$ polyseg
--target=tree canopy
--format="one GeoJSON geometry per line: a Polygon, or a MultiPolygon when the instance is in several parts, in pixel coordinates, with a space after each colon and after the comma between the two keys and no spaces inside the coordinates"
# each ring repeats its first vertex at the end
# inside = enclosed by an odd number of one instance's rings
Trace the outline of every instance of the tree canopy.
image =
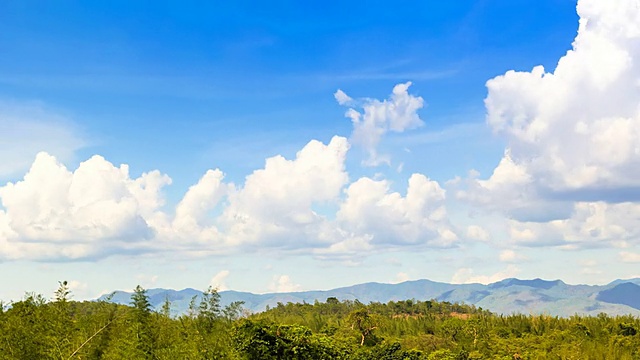
{"type": "Polygon", "coordinates": [[[498,315],[467,305],[447,302],[406,300],[366,304],[329,298],[325,302],[280,304],[261,313],[247,314],[239,302],[222,307],[217,289],[208,288],[200,299],[194,298],[191,311],[181,316],[171,316],[171,303],[168,298],[160,309],[152,309],[145,289],[139,286],[135,288],[129,305],[119,305],[105,301],[74,301],[66,282],[62,282],[50,301],[42,295],[28,293],[22,300],[0,306],[0,359],[356,359],[463,360],[468,359],[640,359],[640,320],[632,316],[575,316],[564,318],[541,315],[498,315]]]}

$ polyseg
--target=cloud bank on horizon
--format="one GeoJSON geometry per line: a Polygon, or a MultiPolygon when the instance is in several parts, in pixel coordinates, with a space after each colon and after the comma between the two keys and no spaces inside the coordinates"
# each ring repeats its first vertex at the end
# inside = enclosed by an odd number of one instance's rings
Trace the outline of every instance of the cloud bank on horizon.
{"type": "MultiPolygon", "coordinates": [[[[581,22],[572,48],[549,73],[541,65],[528,72],[510,71],[487,81],[486,124],[507,143],[503,156],[489,177],[471,176],[440,183],[419,172],[411,175],[402,193],[392,190],[392,182],[381,176],[351,178],[347,166],[347,155],[355,147],[366,153],[363,165],[387,170],[392,158],[378,150],[381,139],[390,132],[401,133],[429,124],[418,115],[424,104],[422,97],[410,94],[410,82],[397,84],[388,99],[355,99],[338,89],[334,95],[338,105],[345,106],[354,129],[350,138],[335,136],[327,144],[311,139],[292,159],[274,155],[238,184],[226,180],[222,169],[209,169],[184,195],[175,207],[168,208],[162,190],[173,183],[169,175],[154,169],[132,178],[126,165],[117,166],[97,154],[71,170],[49,153],[39,152],[22,180],[0,186],[0,260],[67,261],[104,258],[112,255],[172,252],[189,258],[246,251],[276,251],[280,253],[309,254],[321,259],[351,259],[396,248],[456,248],[471,240],[494,244],[507,269],[493,276],[476,275],[471,269],[461,269],[454,276],[454,282],[487,281],[518,273],[517,262],[527,258],[517,253],[520,247],[560,247],[568,250],[599,247],[619,247],[622,262],[640,262],[640,255],[631,250],[640,243],[640,23],[638,1],[579,0],[577,9],[581,22]],[[499,217],[504,224],[505,234],[497,234],[480,223],[458,222],[449,215],[450,204],[499,217]]],[[[286,274],[273,279],[272,289],[286,291],[299,288],[286,274]]],[[[228,272],[219,274],[212,282],[223,284],[228,272]]],[[[78,141],[70,141],[72,150],[80,146],[78,141]]]]}

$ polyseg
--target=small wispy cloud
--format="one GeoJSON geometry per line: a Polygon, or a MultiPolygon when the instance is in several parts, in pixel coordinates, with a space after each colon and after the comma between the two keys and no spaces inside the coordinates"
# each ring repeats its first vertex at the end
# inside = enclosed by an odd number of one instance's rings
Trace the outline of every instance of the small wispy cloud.
{"type": "Polygon", "coordinates": [[[345,116],[351,119],[353,126],[351,141],[363,147],[368,154],[368,158],[362,163],[367,166],[377,166],[385,163],[390,165],[390,158],[386,155],[378,154],[377,148],[383,136],[388,132],[401,133],[424,125],[417,112],[425,105],[422,97],[412,95],[407,92],[412,82],[406,82],[395,86],[389,99],[381,100],[367,98],[354,100],[343,91],[339,89],[333,94],[340,105],[349,106],[345,116]]]}

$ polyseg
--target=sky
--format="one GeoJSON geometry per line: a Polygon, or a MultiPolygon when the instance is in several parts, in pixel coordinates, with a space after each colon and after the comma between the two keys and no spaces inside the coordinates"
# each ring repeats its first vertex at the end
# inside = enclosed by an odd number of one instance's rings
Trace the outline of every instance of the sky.
{"type": "Polygon", "coordinates": [[[39,2],[0,2],[0,275],[0,301],[18,300],[28,291],[51,296],[61,280],[69,281],[75,299],[90,299],[121,288],[217,288],[259,293],[327,289],[367,282],[393,283],[419,279],[458,283],[489,283],[509,277],[559,279],[569,283],[596,284],[640,276],[640,36],[640,0],[492,0],[369,2],[346,1],[317,4],[288,1],[258,2],[39,2]]]}

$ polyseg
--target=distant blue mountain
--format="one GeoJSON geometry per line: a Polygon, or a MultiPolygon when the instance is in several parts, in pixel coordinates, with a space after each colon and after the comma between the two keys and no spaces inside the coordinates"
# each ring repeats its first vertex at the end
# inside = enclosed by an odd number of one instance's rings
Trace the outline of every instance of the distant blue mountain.
{"type": "Polygon", "coordinates": [[[538,278],[531,280],[522,280],[513,278],[509,278],[489,285],[490,287],[494,289],[512,286],[525,286],[535,288],[548,290],[555,286],[561,285],[565,284],[560,280],[551,281],[543,280],[538,278]]]}
{"type": "Polygon", "coordinates": [[[616,285],[610,289],[604,290],[598,293],[596,300],[609,303],[626,305],[640,310],[640,286],[631,282],[625,282],[616,285]]]}
{"type": "MultiPolygon", "coordinates": [[[[263,311],[268,307],[273,307],[280,303],[312,303],[316,301],[324,302],[329,297],[366,303],[395,301],[408,299],[445,301],[469,304],[501,314],[522,313],[545,314],[561,316],[570,316],[575,314],[594,315],[602,312],[612,315],[630,314],[640,316],[640,279],[617,280],[609,284],[600,286],[580,285],[569,285],[559,280],[550,281],[541,279],[525,280],[510,278],[489,285],[475,284],[452,284],[423,280],[409,281],[397,284],[366,283],[324,291],[311,291],[284,293],[255,294],[246,292],[230,291],[221,291],[221,304],[225,306],[235,301],[243,301],[245,308],[253,312],[263,311]]],[[[190,302],[195,295],[197,303],[202,296],[202,292],[194,289],[175,290],[165,289],[149,289],[147,293],[153,306],[158,310],[167,298],[171,302],[173,315],[186,314],[190,302]]],[[[131,292],[115,291],[110,299],[113,303],[130,304],[131,292]]],[[[102,296],[99,300],[105,300],[108,296],[102,296]]]]}

